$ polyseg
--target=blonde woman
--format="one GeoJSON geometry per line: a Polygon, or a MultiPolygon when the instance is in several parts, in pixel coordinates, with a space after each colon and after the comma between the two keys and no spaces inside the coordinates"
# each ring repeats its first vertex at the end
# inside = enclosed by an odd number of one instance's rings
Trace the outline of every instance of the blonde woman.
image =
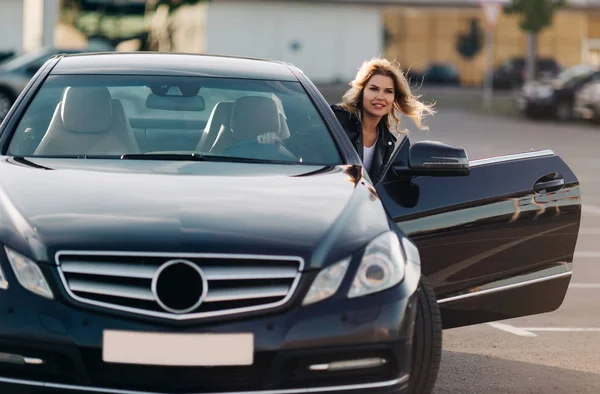
{"type": "Polygon", "coordinates": [[[431,115],[435,113],[432,106],[422,103],[411,91],[409,83],[405,76],[399,67],[386,59],[375,58],[363,63],[350,85],[352,87],[343,95],[342,102],[331,106],[338,120],[343,127],[358,153],[372,181],[377,183],[382,169],[389,159],[395,147],[396,138],[392,132],[392,126],[398,134],[407,134],[406,130],[400,130],[400,114],[410,117],[418,128],[424,130],[429,129],[421,123],[425,115],[431,115]]]}

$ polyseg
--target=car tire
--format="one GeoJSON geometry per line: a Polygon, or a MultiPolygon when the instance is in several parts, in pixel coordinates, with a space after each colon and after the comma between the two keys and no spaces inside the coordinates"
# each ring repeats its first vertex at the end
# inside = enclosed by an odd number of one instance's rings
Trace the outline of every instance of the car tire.
{"type": "Polygon", "coordinates": [[[410,394],[428,394],[432,392],[436,382],[441,361],[442,347],[442,321],[440,311],[434,291],[426,278],[422,275],[419,287],[417,291],[417,314],[415,324],[415,331],[413,339],[413,353],[408,392],[410,394]]]}
{"type": "Polygon", "coordinates": [[[561,122],[566,122],[572,120],[573,116],[573,113],[572,104],[567,102],[561,102],[556,106],[555,111],[555,118],[561,122]]]}

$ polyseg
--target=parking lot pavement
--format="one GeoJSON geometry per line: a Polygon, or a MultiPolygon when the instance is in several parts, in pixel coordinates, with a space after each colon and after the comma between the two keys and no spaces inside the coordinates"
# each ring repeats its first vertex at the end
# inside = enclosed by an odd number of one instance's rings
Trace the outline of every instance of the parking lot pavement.
{"type": "Polygon", "coordinates": [[[551,149],[561,156],[574,171],[582,183],[583,215],[574,264],[574,274],[565,301],[556,312],[444,331],[444,351],[436,394],[457,393],[600,393],[600,131],[600,127],[583,124],[563,124],[477,115],[441,108],[438,114],[429,121],[431,130],[426,133],[411,130],[411,141],[430,139],[465,147],[471,159],[526,151],[532,149],[551,149]]]}

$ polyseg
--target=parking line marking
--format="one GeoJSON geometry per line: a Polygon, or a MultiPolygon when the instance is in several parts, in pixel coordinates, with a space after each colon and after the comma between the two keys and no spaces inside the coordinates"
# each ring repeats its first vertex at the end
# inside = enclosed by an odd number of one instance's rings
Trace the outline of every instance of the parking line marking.
{"type": "Polygon", "coordinates": [[[600,332],[600,328],[589,328],[567,327],[525,327],[527,328],[520,328],[527,331],[551,332],[600,332]]]}
{"type": "Polygon", "coordinates": [[[486,323],[490,326],[499,330],[507,332],[518,336],[529,337],[535,337],[538,335],[537,334],[527,331],[527,329],[520,328],[512,326],[508,324],[495,322],[490,322],[492,323],[486,323]]]}
{"type": "Polygon", "coordinates": [[[589,288],[596,289],[596,288],[600,289],[600,283],[570,283],[569,286],[569,288],[589,288]]]}
{"type": "Polygon", "coordinates": [[[582,252],[575,252],[574,255],[575,258],[600,258],[600,252],[590,252],[584,251],[582,252]]]}
{"type": "Polygon", "coordinates": [[[584,213],[586,213],[600,215],[600,206],[584,204],[583,203],[582,208],[584,213]]]}

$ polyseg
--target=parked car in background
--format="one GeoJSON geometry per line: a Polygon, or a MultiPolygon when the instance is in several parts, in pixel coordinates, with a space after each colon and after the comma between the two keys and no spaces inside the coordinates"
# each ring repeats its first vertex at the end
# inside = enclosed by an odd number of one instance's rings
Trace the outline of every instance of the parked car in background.
{"type": "Polygon", "coordinates": [[[5,61],[6,61],[11,58],[15,55],[15,52],[13,51],[3,51],[1,52],[0,53],[0,64],[5,61]]]}
{"type": "Polygon", "coordinates": [[[427,68],[424,73],[424,84],[456,85],[460,85],[460,77],[458,69],[453,65],[449,63],[431,63],[427,68]]]}
{"type": "Polygon", "coordinates": [[[0,122],[2,121],[18,96],[28,83],[31,78],[46,61],[53,56],[60,53],[74,53],[81,52],[81,50],[73,50],[59,49],[51,47],[44,47],[38,50],[24,54],[15,55],[0,63],[0,122]]]}
{"type": "Polygon", "coordinates": [[[600,122],[600,79],[594,79],[588,83],[575,95],[574,112],[574,117],[578,119],[584,119],[596,123],[600,122]]]}
{"type": "MultiPolygon", "coordinates": [[[[498,90],[511,89],[516,89],[521,88],[525,80],[526,70],[526,59],[523,57],[513,57],[504,62],[495,69],[493,76],[493,88],[498,90]]],[[[536,79],[542,80],[555,78],[563,69],[561,65],[555,60],[551,58],[537,58],[536,67],[536,79]]]]}
{"type": "Polygon", "coordinates": [[[555,79],[547,80],[537,80],[529,83],[525,83],[520,91],[516,94],[516,99],[519,110],[526,116],[531,117],[548,117],[564,121],[569,120],[573,118],[575,99],[576,94],[588,83],[600,78],[600,72],[597,67],[585,64],[581,64],[563,70],[555,79]]]}

